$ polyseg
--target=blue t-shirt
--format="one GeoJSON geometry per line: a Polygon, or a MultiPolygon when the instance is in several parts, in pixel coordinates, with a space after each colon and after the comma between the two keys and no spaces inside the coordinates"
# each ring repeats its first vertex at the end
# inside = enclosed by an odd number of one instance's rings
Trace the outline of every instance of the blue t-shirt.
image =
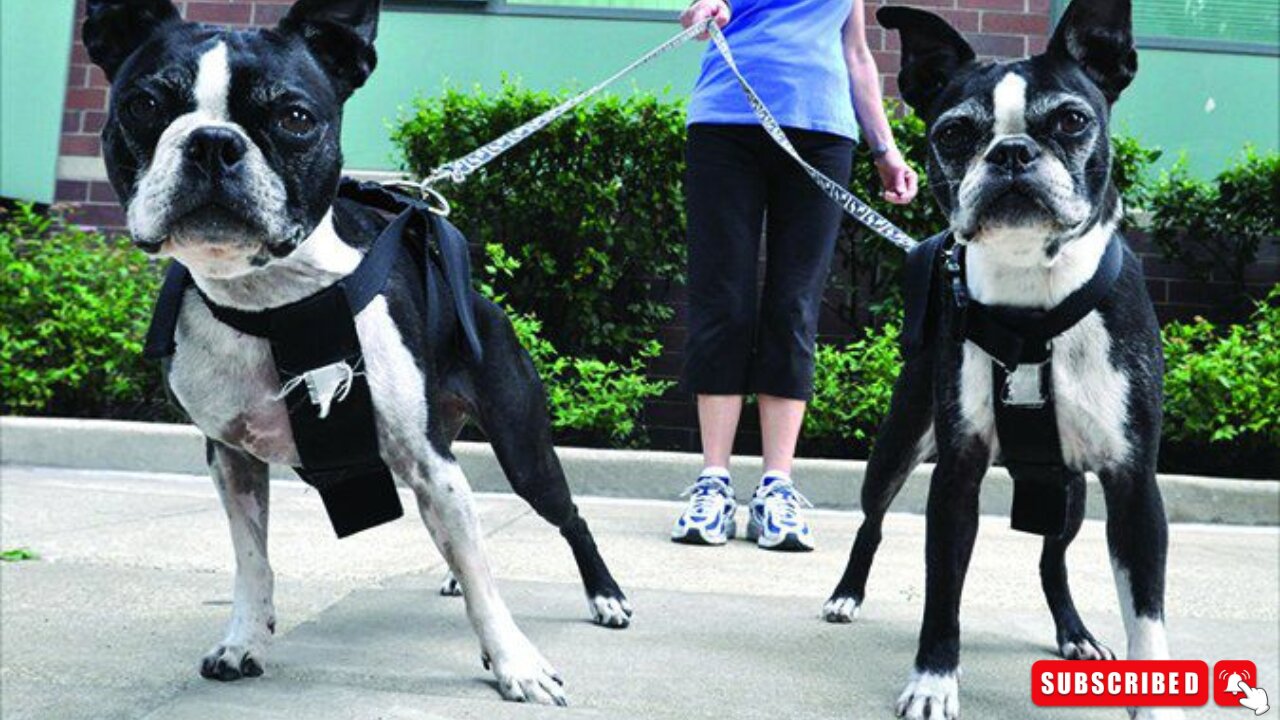
{"type": "MultiPolygon", "coordinates": [[[[732,0],[733,15],[723,31],[743,74],[783,126],[831,133],[857,140],[858,130],[850,90],[849,73],[843,50],[843,28],[851,9],[851,0],[732,0]]],[[[688,123],[754,124],[758,122],[734,76],[714,46],[709,43],[688,110],[688,123]]]]}

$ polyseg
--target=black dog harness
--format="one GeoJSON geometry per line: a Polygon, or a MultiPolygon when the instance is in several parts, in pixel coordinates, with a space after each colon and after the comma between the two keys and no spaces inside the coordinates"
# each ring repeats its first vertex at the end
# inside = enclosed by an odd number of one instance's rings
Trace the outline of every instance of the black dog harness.
{"type": "Polygon", "coordinates": [[[955,312],[955,341],[971,341],[992,358],[993,400],[996,429],[1003,461],[1015,481],[1011,521],[1013,529],[1046,536],[1061,536],[1067,527],[1070,471],[1064,462],[1055,409],[1052,376],[1052,340],[1082,320],[1109,296],[1124,265],[1124,251],[1118,236],[1112,236],[1092,278],[1056,306],[1048,310],[986,305],[971,298],[964,280],[964,249],[945,232],[924,242],[909,254],[906,269],[906,312],[903,335],[904,351],[909,357],[925,349],[938,308],[930,308],[933,277],[940,271],[949,280],[947,291],[955,312]]]}
{"type": "Polygon", "coordinates": [[[428,337],[439,337],[447,294],[451,296],[470,351],[477,360],[482,352],[470,299],[470,264],[467,241],[458,230],[423,203],[371,183],[342,180],[338,195],[394,216],[351,274],[329,287],[297,302],[263,311],[246,311],[217,305],[195,287],[189,271],[175,260],[168,269],[147,336],[144,355],[153,359],[171,358],[176,349],[176,328],[186,290],[193,287],[216,319],[243,333],[269,340],[301,465],[294,468],[300,477],[318,490],[337,536],[344,537],[400,517],[403,513],[392,475],[381,459],[372,402],[354,317],[385,290],[394,263],[417,262],[425,275],[428,337]]]}

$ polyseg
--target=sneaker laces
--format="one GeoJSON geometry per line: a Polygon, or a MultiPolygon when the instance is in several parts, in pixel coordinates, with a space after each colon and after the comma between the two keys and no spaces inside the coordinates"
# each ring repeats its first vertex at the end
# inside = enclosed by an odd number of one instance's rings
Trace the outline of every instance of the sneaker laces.
{"type": "Polygon", "coordinates": [[[794,521],[798,518],[801,508],[814,508],[813,504],[802,494],[797,490],[789,479],[774,479],[766,488],[761,497],[763,505],[767,511],[775,514],[785,521],[794,521]]]}
{"type": "Polygon", "coordinates": [[[680,498],[688,497],[692,498],[690,509],[697,515],[707,515],[721,510],[724,501],[732,496],[728,484],[720,478],[712,476],[705,476],[700,478],[681,493],[680,498]]]}

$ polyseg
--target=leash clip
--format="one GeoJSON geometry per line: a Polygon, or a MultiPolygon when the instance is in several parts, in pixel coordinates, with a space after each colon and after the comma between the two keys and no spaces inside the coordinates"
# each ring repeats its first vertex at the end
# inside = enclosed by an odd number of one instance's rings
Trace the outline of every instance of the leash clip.
{"type": "Polygon", "coordinates": [[[434,184],[440,180],[447,178],[448,174],[441,176],[440,170],[420,182],[416,182],[406,179],[391,180],[384,183],[385,187],[411,192],[416,194],[427,210],[441,217],[447,218],[451,212],[451,205],[441,192],[434,188],[434,184]]]}

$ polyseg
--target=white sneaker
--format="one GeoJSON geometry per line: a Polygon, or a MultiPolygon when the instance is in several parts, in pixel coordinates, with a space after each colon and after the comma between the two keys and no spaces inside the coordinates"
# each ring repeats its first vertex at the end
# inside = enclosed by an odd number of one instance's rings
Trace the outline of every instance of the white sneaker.
{"type": "Polygon", "coordinates": [[[796,490],[790,478],[782,476],[767,475],[761,481],[750,502],[750,517],[746,539],[756,541],[759,548],[771,550],[808,552],[814,549],[813,535],[802,513],[802,507],[813,507],[811,503],[796,490]]]}
{"type": "Polygon", "coordinates": [[[678,543],[716,546],[723,545],[734,536],[736,528],[735,518],[736,504],[728,476],[705,474],[682,493],[681,497],[690,496],[690,503],[675,523],[671,535],[673,541],[678,543]]]}

